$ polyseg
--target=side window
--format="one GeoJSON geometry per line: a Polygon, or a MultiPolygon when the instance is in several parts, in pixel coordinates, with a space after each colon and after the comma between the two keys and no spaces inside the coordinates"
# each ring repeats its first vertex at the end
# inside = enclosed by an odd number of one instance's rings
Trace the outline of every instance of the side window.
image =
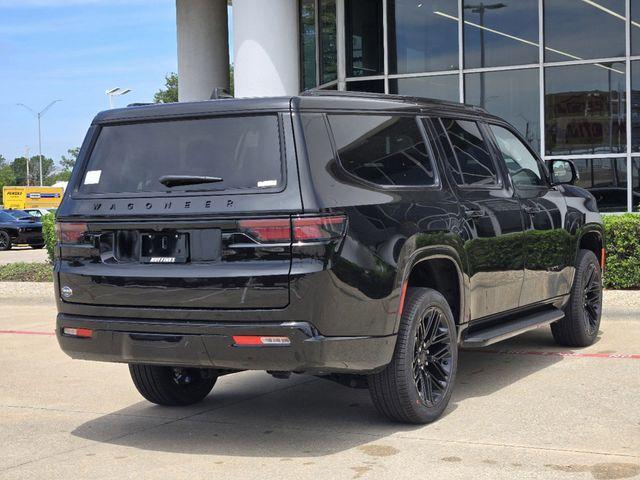
{"type": "Polygon", "coordinates": [[[544,184],[544,177],[539,164],[534,156],[520,139],[506,128],[495,125],[489,125],[495,137],[497,144],[515,186],[538,186],[544,184]]]}
{"type": "Polygon", "coordinates": [[[410,117],[375,115],[329,115],[329,120],[337,148],[340,161],[344,169],[365,181],[384,186],[425,186],[434,185],[436,181],[433,165],[416,118],[410,117]]]}
{"type": "Polygon", "coordinates": [[[498,183],[497,171],[488,147],[476,122],[471,121],[443,118],[441,122],[450,142],[448,146],[446,138],[442,139],[448,164],[458,185],[475,186],[492,186],[498,183]]]}

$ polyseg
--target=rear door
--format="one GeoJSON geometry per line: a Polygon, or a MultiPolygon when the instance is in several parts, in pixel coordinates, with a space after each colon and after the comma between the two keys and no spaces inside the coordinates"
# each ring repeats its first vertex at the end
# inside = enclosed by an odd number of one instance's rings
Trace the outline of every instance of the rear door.
{"type": "Polygon", "coordinates": [[[289,274],[291,266],[291,216],[302,211],[289,113],[259,113],[107,124],[92,130],[88,148],[74,177],[72,193],[65,199],[58,215],[60,243],[59,285],[69,287],[66,302],[111,306],[210,309],[282,308],[289,303],[289,274]]]}
{"type": "Polygon", "coordinates": [[[472,320],[500,313],[518,307],[524,274],[524,259],[523,228],[519,201],[503,179],[491,153],[491,149],[480,124],[473,119],[449,118],[431,120],[442,147],[448,176],[459,200],[463,219],[461,231],[467,256],[470,290],[470,307],[472,320]]]}

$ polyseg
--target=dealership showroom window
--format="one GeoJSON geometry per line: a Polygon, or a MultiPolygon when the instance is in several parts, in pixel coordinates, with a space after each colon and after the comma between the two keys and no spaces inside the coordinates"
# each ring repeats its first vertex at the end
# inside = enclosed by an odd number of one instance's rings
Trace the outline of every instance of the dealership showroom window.
{"type": "Polygon", "coordinates": [[[300,0],[301,68],[303,89],[320,88],[422,96],[479,105],[511,122],[545,159],[571,159],[579,170],[579,185],[592,191],[602,212],[640,211],[640,1],[632,0],[300,0]]]}

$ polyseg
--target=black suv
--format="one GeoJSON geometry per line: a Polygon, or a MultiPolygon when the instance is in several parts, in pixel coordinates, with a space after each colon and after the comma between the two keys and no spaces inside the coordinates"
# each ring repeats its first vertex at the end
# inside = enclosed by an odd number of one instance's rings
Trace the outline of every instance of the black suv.
{"type": "Polygon", "coordinates": [[[367,383],[377,409],[391,419],[418,424],[435,420],[447,406],[455,379],[459,348],[479,348],[550,323],[554,337],[562,346],[589,346],[598,334],[602,301],[603,227],[593,196],[571,184],[577,175],[570,161],[554,161],[548,168],[510,125],[480,109],[452,103],[394,96],[318,92],[291,98],[228,100],[132,107],[100,113],[91,125],[57,216],[58,241],[55,274],[58,308],[57,337],[63,350],[73,358],[129,363],[134,384],[147,400],[161,405],[187,405],[204,399],[220,375],[246,370],[265,370],[277,377],[304,372],[355,385],[367,383]]]}

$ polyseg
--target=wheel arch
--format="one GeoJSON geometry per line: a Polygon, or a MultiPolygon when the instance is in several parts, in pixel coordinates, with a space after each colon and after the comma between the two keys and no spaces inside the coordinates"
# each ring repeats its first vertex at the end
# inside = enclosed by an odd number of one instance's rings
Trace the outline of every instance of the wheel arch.
{"type": "Polygon", "coordinates": [[[596,256],[601,266],[604,264],[605,256],[606,255],[605,251],[604,234],[602,226],[594,224],[592,225],[586,225],[583,232],[579,237],[577,247],[574,264],[577,259],[579,250],[583,249],[592,251],[596,256]]]}
{"type": "Polygon", "coordinates": [[[460,256],[454,248],[447,246],[437,246],[421,249],[409,257],[403,270],[399,303],[395,331],[398,330],[402,308],[400,304],[404,302],[406,290],[411,287],[418,287],[431,288],[441,293],[450,305],[456,324],[459,325],[468,322],[467,302],[468,292],[468,284],[465,280],[465,276],[460,256]]]}

